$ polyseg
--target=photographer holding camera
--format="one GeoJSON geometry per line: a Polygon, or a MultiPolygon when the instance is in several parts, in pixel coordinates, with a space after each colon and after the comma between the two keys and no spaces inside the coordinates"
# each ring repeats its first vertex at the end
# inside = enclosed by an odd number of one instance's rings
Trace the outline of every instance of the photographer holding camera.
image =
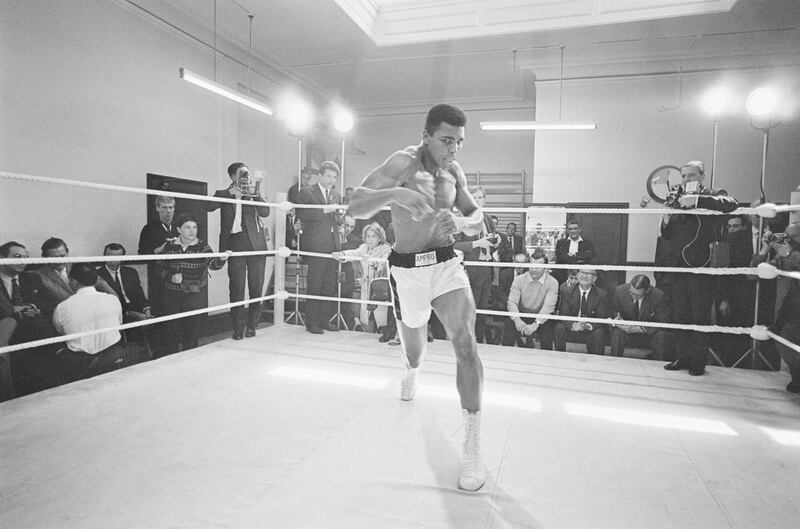
{"type": "MultiPolygon", "coordinates": [[[[247,205],[216,202],[206,202],[203,207],[210,212],[220,208],[220,219],[219,252],[261,251],[268,249],[269,236],[260,218],[271,214],[268,206],[247,205]]],[[[231,257],[228,267],[230,302],[244,301],[246,282],[250,299],[260,298],[263,294],[266,256],[261,255],[242,257],[231,257]]],[[[214,197],[232,198],[256,202],[266,202],[260,191],[260,181],[253,179],[247,166],[239,161],[228,166],[228,173],[231,183],[227,189],[215,191],[214,197]]],[[[261,317],[261,302],[249,303],[245,332],[244,306],[232,307],[231,312],[234,340],[255,336],[255,328],[261,317]]]]}
{"type": "MultiPolygon", "coordinates": [[[[671,251],[665,258],[665,266],[693,268],[710,266],[712,257],[712,244],[722,238],[719,221],[715,216],[699,215],[668,215],[663,216],[661,227],[662,237],[671,242],[671,251]]],[[[679,273],[674,275],[671,285],[672,316],[675,323],[710,325],[712,306],[717,289],[715,277],[691,273],[679,273]]],[[[708,209],[729,213],[738,208],[738,202],[724,191],[703,188],[705,173],[704,163],[697,161],[689,161],[681,169],[682,183],[670,193],[668,200],[672,207],[678,209],[708,209]]],[[[709,343],[709,334],[696,331],[676,331],[676,360],[663,367],[668,370],[688,369],[690,375],[699,376],[705,373],[706,359],[709,343]]]]}
{"type": "MultiPolygon", "coordinates": [[[[496,233],[494,224],[489,215],[483,213],[483,229],[478,235],[470,236],[460,233],[455,236],[454,248],[464,253],[464,262],[473,261],[495,261],[493,256],[501,241],[500,234],[496,233]]],[[[492,282],[493,267],[485,266],[466,266],[466,270],[477,309],[488,309],[492,282]]],[[[477,313],[475,325],[476,338],[479,343],[484,341],[486,328],[485,321],[487,316],[477,313]]],[[[486,200],[485,190],[481,185],[470,187],[469,190],[478,207],[482,208],[485,204],[486,200]]],[[[487,337],[487,343],[491,343],[491,337],[487,337]]]]}
{"type": "MultiPolygon", "coordinates": [[[[781,270],[794,271],[800,270],[800,223],[795,222],[787,226],[784,233],[768,233],[764,235],[759,253],[754,256],[750,266],[756,266],[763,262],[768,262],[781,270]]],[[[796,344],[800,343],[800,280],[791,278],[788,291],[778,312],[773,329],[784,338],[796,344]]],[[[787,391],[794,393],[800,393],[800,353],[776,341],[776,347],[782,358],[789,368],[791,376],[791,382],[786,386],[787,391]]]]}

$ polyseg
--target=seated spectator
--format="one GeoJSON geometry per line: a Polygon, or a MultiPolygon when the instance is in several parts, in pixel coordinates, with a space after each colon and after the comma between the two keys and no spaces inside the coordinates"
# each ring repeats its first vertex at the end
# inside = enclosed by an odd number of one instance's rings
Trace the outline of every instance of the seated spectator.
{"type": "MultiPolygon", "coordinates": [[[[40,276],[44,289],[54,306],[63,301],[75,293],[72,289],[69,277],[71,266],[67,262],[46,263],[35,272],[40,276]]],[[[66,242],[59,238],[51,237],[44,242],[41,248],[43,257],[59,258],[68,257],[69,251],[66,242]]],[[[94,288],[101,292],[114,294],[113,288],[100,278],[94,288]]]]}
{"type": "MultiPolygon", "coordinates": [[[[53,323],[58,332],[65,335],[115,327],[122,323],[122,306],[116,296],[98,292],[95,288],[98,278],[97,270],[91,264],[79,263],[70,268],[70,285],[75,294],[58,304],[53,315],[53,323]]],[[[72,381],[104,372],[113,366],[101,361],[102,356],[121,340],[121,333],[115,329],[68,340],[59,353],[64,360],[66,381],[72,381]]]]}
{"type": "MultiPolygon", "coordinates": [[[[70,285],[69,273],[70,271],[70,264],[63,262],[49,263],[43,265],[36,272],[39,276],[46,291],[56,304],[65,300],[75,293],[70,285]]],[[[57,257],[62,258],[68,256],[69,252],[66,242],[59,238],[51,237],[44,242],[41,247],[42,257],[57,257]]]]}
{"type": "MultiPolygon", "coordinates": [[[[539,314],[535,317],[522,317],[514,315],[507,318],[503,332],[502,344],[508,346],[512,345],[516,342],[520,346],[526,345],[532,347],[532,336],[538,329],[540,333],[541,349],[552,350],[553,346],[553,334],[554,322],[541,315],[554,314],[558,299],[558,283],[545,268],[530,267],[528,271],[517,276],[511,286],[507,306],[507,311],[512,312],[539,314]]],[[[537,264],[547,264],[547,258],[541,250],[537,249],[528,261],[537,264]]]]}
{"type": "MultiPolygon", "coordinates": [[[[370,258],[387,258],[392,249],[386,242],[384,229],[379,225],[374,223],[364,227],[362,234],[363,243],[358,248],[354,249],[333,252],[332,256],[336,259],[343,261],[348,257],[357,257],[362,258],[359,262],[361,270],[360,282],[362,303],[357,323],[364,330],[372,328],[371,323],[373,318],[378,331],[382,333],[380,341],[385,342],[390,340],[393,336],[392,330],[386,328],[389,324],[389,319],[394,319],[388,306],[380,305],[371,305],[367,302],[376,297],[372,291],[373,281],[382,278],[388,278],[388,263],[368,260],[370,258]]],[[[384,280],[388,287],[388,280],[384,280]]]]}
{"type": "MultiPolygon", "coordinates": [[[[595,286],[597,275],[596,270],[589,268],[580,268],[577,276],[578,281],[559,302],[559,314],[565,316],[573,316],[595,318],[610,318],[611,309],[606,292],[595,286]]],[[[556,321],[554,327],[554,349],[560,351],[566,351],[566,341],[583,343],[587,345],[587,349],[590,354],[604,355],[607,338],[606,326],[601,324],[576,321],[571,323],[567,321],[556,321]]]]}
{"type": "MultiPolygon", "coordinates": [[[[635,276],[629,284],[623,284],[616,287],[612,301],[613,305],[612,312],[616,320],[623,320],[633,322],[639,321],[669,323],[669,311],[662,291],[651,285],[648,277],[640,274],[635,276]]],[[[634,324],[617,324],[610,327],[611,355],[621,357],[627,344],[637,347],[647,347],[651,349],[651,354],[646,357],[666,360],[666,349],[669,332],[664,328],[639,326],[634,324]]]]}
{"type": "MultiPolygon", "coordinates": [[[[361,238],[354,230],[357,221],[349,215],[344,215],[343,223],[340,227],[343,232],[344,241],[342,244],[342,250],[353,250],[358,248],[361,244],[361,238]]],[[[353,298],[355,290],[355,274],[352,262],[344,262],[341,266],[341,298],[353,298]]],[[[355,316],[352,303],[341,303],[341,313],[348,328],[355,329],[355,316]]]]}
{"type": "MultiPolygon", "coordinates": [[[[151,318],[151,307],[144,293],[138,273],[134,267],[123,266],[121,261],[108,261],[98,269],[98,275],[108,283],[121,302],[123,310],[123,320],[127,323],[151,318]]],[[[126,249],[119,243],[110,243],[104,247],[103,256],[126,256],[126,249]]]]}
{"type": "MultiPolygon", "coordinates": [[[[52,324],[53,300],[48,296],[38,273],[25,272],[26,264],[0,265],[0,320],[2,320],[2,340],[7,345],[15,345],[51,337],[56,334],[52,324]]],[[[8,355],[5,362],[6,372],[13,381],[13,387],[3,387],[4,398],[10,398],[14,395],[20,396],[51,387],[59,383],[59,379],[56,375],[54,354],[55,348],[51,346],[42,346],[13,352],[8,355]]],[[[0,258],[28,258],[29,254],[26,248],[18,242],[11,241],[0,246],[0,258]]]]}
{"type": "Polygon", "coordinates": [[[559,286],[559,300],[565,298],[568,294],[571,289],[574,285],[578,284],[578,269],[566,269],[566,278],[564,282],[559,286]]]}
{"type": "MultiPolygon", "coordinates": [[[[756,266],[762,262],[769,262],[781,270],[800,271],[800,223],[795,222],[788,225],[785,230],[785,241],[773,240],[769,241],[773,256],[770,260],[763,252],[755,255],[751,266],[756,266]]],[[[791,279],[788,291],[778,312],[775,323],[772,327],[779,335],[795,344],[800,344],[800,280],[791,279]]],[[[780,355],[789,368],[791,379],[785,390],[794,393],[800,393],[800,353],[776,341],[776,346],[780,355]]]]}
{"type": "MultiPolygon", "coordinates": [[[[557,264],[572,264],[583,265],[591,263],[595,253],[592,242],[586,239],[581,236],[581,229],[577,221],[573,220],[567,221],[567,233],[568,237],[557,241],[555,251],[557,264]]],[[[566,278],[562,268],[556,277],[561,284],[566,278]]]]}
{"type": "MultiPolygon", "coordinates": [[[[207,307],[207,298],[208,270],[220,270],[225,264],[227,257],[220,258],[191,258],[159,261],[161,279],[164,288],[163,297],[166,314],[176,314],[207,307]]],[[[181,351],[197,347],[204,323],[206,319],[206,313],[168,321],[164,332],[165,350],[167,354],[176,353],[181,345],[181,351]]],[[[209,245],[197,237],[197,222],[191,214],[180,214],[176,222],[179,233],[178,241],[168,242],[162,254],[177,254],[186,255],[208,253],[214,253],[209,245]]]]}
{"type": "MultiPolygon", "coordinates": [[[[527,272],[524,268],[505,267],[499,271],[499,288],[498,303],[493,305],[493,310],[505,310],[512,285],[516,277],[527,272]]],[[[529,262],[529,255],[523,251],[515,254],[512,260],[515,263],[525,263],[529,262]]]]}
{"type": "MultiPolygon", "coordinates": [[[[97,269],[99,277],[109,284],[120,301],[123,311],[123,322],[128,323],[152,318],[151,308],[140,281],[139,274],[135,268],[122,265],[121,261],[108,261],[97,269]]],[[[127,339],[149,347],[147,337],[150,330],[149,326],[140,328],[128,329],[125,333],[127,339]]],[[[103,256],[122,256],[127,254],[125,248],[119,243],[109,243],[104,249],[103,256]]]]}

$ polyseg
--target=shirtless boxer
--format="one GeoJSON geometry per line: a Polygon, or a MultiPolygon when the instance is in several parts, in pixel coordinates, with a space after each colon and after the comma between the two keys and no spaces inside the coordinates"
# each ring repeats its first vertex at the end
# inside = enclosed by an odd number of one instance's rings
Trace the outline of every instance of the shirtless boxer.
{"type": "MultiPolygon", "coordinates": [[[[348,212],[356,218],[370,218],[386,205],[390,205],[396,241],[389,259],[396,317],[403,347],[402,359],[405,371],[401,381],[401,399],[407,401],[413,398],[417,388],[418,368],[426,350],[427,324],[432,307],[450,336],[457,359],[457,386],[465,419],[465,439],[463,447],[463,460],[458,483],[460,489],[477,491],[486,481],[486,471],[480,459],[479,434],[483,373],[474,333],[475,305],[460,254],[453,250],[453,235],[462,232],[467,235],[477,235],[483,228],[483,214],[468,191],[465,174],[455,159],[463,144],[466,118],[461,109],[445,104],[433,106],[428,112],[421,144],[396,152],[370,173],[353,193],[348,212]],[[455,207],[462,216],[453,213],[455,207]]],[[[472,244],[486,244],[480,239],[472,244]]]]}

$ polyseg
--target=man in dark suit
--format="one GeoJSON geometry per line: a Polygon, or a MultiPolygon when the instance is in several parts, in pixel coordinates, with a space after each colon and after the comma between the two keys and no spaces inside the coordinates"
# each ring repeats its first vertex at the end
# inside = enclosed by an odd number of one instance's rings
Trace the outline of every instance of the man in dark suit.
{"type": "MultiPolygon", "coordinates": [[[[509,222],[506,227],[506,234],[501,237],[501,241],[498,249],[498,253],[500,262],[514,262],[514,256],[520,253],[526,253],[521,236],[516,235],[517,227],[516,223],[509,222]]],[[[507,295],[514,280],[517,275],[514,268],[505,267],[500,269],[498,279],[499,287],[501,292],[507,295]]]]}
{"type": "Polygon", "coordinates": [[[318,172],[314,168],[305,167],[301,169],[300,184],[298,187],[298,183],[295,178],[295,183],[287,190],[287,200],[292,203],[297,204],[300,190],[310,185],[311,180],[313,175],[318,175],[318,172]]]}
{"type": "MultiPolygon", "coordinates": [[[[158,195],[154,198],[155,208],[158,215],[158,220],[147,223],[141,230],[138,246],[138,255],[145,255],[161,254],[166,245],[167,241],[177,239],[178,235],[177,227],[173,222],[175,211],[175,201],[174,197],[158,195]]],[[[164,316],[163,304],[161,300],[163,287],[159,278],[158,263],[154,261],[147,261],[148,298],[152,305],[152,311],[155,316],[164,316]]]]}
{"type": "MultiPolygon", "coordinates": [[[[219,252],[263,251],[268,249],[267,242],[269,236],[260,218],[270,214],[270,207],[237,203],[205,202],[203,207],[209,212],[220,208],[220,225],[219,252]]],[[[250,299],[261,298],[263,293],[266,258],[265,254],[241,257],[231,257],[228,262],[230,301],[237,302],[245,299],[245,284],[247,284],[250,299]]],[[[260,182],[253,183],[250,172],[246,165],[239,161],[228,166],[228,174],[232,184],[227,189],[217,190],[213,196],[255,202],[266,202],[260,191],[260,182]]],[[[231,309],[234,340],[255,336],[255,328],[261,317],[261,302],[250,302],[246,322],[244,320],[244,307],[240,305],[231,309]]]]}
{"type": "MultiPolygon", "coordinates": [[[[298,204],[318,204],[325,205],[323,209],[296,208],[302,231],[300,238],[300,250],[305,251],[330,254],[341,249],[339,225],[340,217],[336,212],[339,207],[340,196],[334,189],[336,180],[340,173],[338,165],[331,161],[321,163],[318,185],[304,187],[299,191],[298,204]]],[[[308,264],[307,277],[307,294],[321,296],[337,296],[337,261],[331,258],[304,256],[304,261],[308,264]]],[[[306,299],[306,327],[309,333],[320,334],[325,330],[336,331],[337,327],[329,322],[336,309],[332,302],[306,299]]]]}
{"type": "MultiPolygon", "coordinates": [[[[692,268],[708,266],[711,260],[711,243],[721,240],[720,219],[709,215],[669,214],[662,218],[660,235],[671,242],[671,253],[665,256],[665,266],[692,268]]],[[[715,277],[693,273],[675,273],[671,285],[672,318],[675,323],[704,325],[711,324],[711,311],[718,282],[715,277]]],[[[705,176],[704,164],[699,161],[689,161],[681,169],[682,180],[671,206],[682,209],[702,208],[729,213],[738,208],[738,202],[721,190],[705,189],[702,184],[705,176]]],[[[688,369],[689,375],[698,376],[704,375],[710,338],[709,333],[694,331],[676,331],[675,336],[677,359],[663,367],[668,370],[688,369]]]]}
{"type": "MultiPolygon", "coordinates": [[[[611,309],[608,297],[605,291],[595,286],[597,275],[595,269],[581,268],[578,273],[578,281],[559,302],[559,314],[565,316],[580,316],[592,318],[610,318],[611,309]]],[[[566,351],[566,341],[585,343],[590,354],[604,355],[607,338],[607,332],[604,324],[581,322],[556,321],[554,328],[554,349],[560,351],[566,351]]]]}
{"type": "MultiPolygon", "coordinates": [[[[483,228],[477,235],[467,235],[463,233],[454,234],[455,243],[454,248],[463,252],[465,262],[493,261],[493,253],[500,245],[500,235],[496,233],[494,224],[489,215],[483,213],[483,228]]],[[[491,290],[493,268],[486,266],[466,266],[466,270],[475,303],[477,309],[489,309],[489,298],[491,290]]],[[[493,338],[486,334],[486,315],[477,313],[475,321],[475,332],[477,341],[491,343],[493,338]]],[[[485,189],[481,186],[474,186],[469,190],[476,204],[480,207],[485,206],[485,189]]]]}
{"type": "MultiPolygon", "coordinates": [[[[669,323],[669,312],[663,292],[657,288],[652,286],[648,277],[640,274],[635,276],[630,283],[617,286],[614,293],[612,313],[617,320],[669,323]]],[[[633,345],[639,347],[649,347],[652,353],[648,358],[654,357],[659,360],[665,359],[667,342],[669,335],[668,330],[663,328],[638,326],[634,324],[629,325],[625,324],[612,326],[610,330],[611,356],[623,356],[625,345],[633,345]]]]}
{"type": "MultiPolygon", "coordinates": [[[[122,266],[121,261],[108,261],[97,268],[98,276],[111,287],[121,303],[123,318],[123,324],[152,318],[151,306],[144,292],[137,269],[127,266],[122,266]]],[[[149,338],[150,326],[124,330],[127,341],[134,341],[145,346],[149,346],[149,338]]],[[[103,256],[121,256],[126,255],[126,250],[120,243],[110,243],[105,246],[103,256]]]]}
{"type": "MultiPolygon", "coordinates": [[[[9,344],[14,345],[54,336],[56,332],[52,324],[52,314],[55,307],[55,301],[49,294],[38,274],[24,271],[26,264],[17,265],[0,265],[0,320],[14,320],[13,330],[7,338],[9,344]]],[[[13,380],[13,392],[10,380],[3,380],[2,399],[28,394],[58,384],[51,377],[56,373],[51,369],[55,364],[54,347],[44,346],[34,349],[28,349],[9,353],[3,361],[4,366],[11,366],[3,372],[13,380]]],[[[0,258],[28,258],[29,254],[26,248],[18,242],[11,241],[0,246],[0,258]]]]}
{"type": "MultiPolygon", "coordinates": [[[[583,265],[591,263],[595,253],[592,242],[581,237],[581,229],[578,223],[574,219],[567,222],[567,237],[557,241],[555,250],[556,260],[557,264],[568,264],[583,265]]],[[[566,278],[566,271],[563,269],[553,271],[553,275],[559,280],[559,283],[563,283],[566,278]]]]}

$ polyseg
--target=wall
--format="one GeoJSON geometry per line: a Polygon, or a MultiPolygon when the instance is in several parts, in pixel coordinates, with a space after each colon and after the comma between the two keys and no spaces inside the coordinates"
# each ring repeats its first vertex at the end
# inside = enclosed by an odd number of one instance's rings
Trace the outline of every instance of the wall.
{"type": "MultiPolygon", "coordinates": [[[[296,158],[282,155],[293,141],[274,121],[268,125],[267,136],[273,140],[268,149],[265,143],[265,116],[186,83],[178,77],[179,66],[212,77],[211,53],[120,4],[107,1],[59,2],[28,0],[21,2],[4,2],[0,10],[1,65],[0,76],[0,169],[5,171],[145,188],[147,172],[208,182],[210,191],[230,184],[224,169],[238,158],[271,175],[295,172],[296,158]]],[[[0,180],[0,240],[19,240],[37,257],[42,240],[55,235],[68,241],[72,255],[97,255],[108,241],[119,241],[133,254],[146,215],[144,195],[0,180]]],[[[217,80],[230,87],[246,77],[241,66],[219,59],[217,80]]],[[[223,271],[212,273],[210,304],[227,303],[227,273],[223,271]]],[[[218,242],[219,212],[209,214],[209,241],[216,250],[218,242]]],[[[252,81],[264,94],[273,87],[260,85],[256,75],[252,81]]]]}

